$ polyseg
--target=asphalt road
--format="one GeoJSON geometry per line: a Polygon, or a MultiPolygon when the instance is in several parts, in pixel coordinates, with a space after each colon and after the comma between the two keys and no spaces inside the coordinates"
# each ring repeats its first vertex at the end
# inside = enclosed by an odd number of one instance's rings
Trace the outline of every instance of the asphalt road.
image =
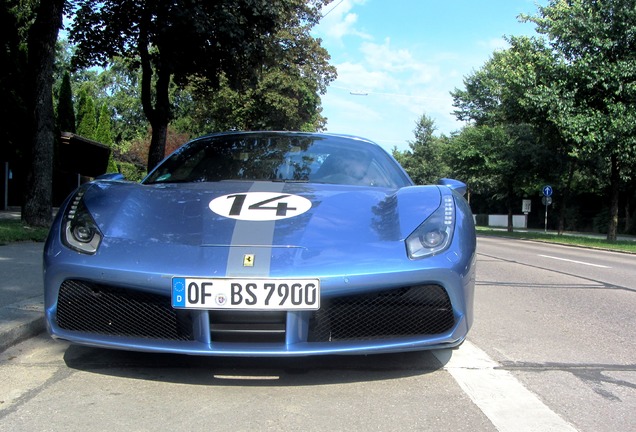
{"type": "Polygon", "coordinates": [[[321,357],[305,359],[245,359],[205,358],[122,352],[72,346],[41,335],[0,353],[0,430],[130,431],[193,430],[245,431],[260,430],[321,430],[528,431],[599,431],[636,430],[636,343],[631,336],[636,323],[636,256],[502,239],[479,238],[475,324],[466,343],[456,350],[361,357],[321,357]]]}
{"type": "Polygon", "coordinates": [[[631,255],[521,241],[479,238],[479,261],[477,288],[476,323],[469,339],[510,372],[563,418],[575,425],[579,431],[601,431],[636,430],[636,343],[633,336],[636,325],[636,255],[631,255]]]}

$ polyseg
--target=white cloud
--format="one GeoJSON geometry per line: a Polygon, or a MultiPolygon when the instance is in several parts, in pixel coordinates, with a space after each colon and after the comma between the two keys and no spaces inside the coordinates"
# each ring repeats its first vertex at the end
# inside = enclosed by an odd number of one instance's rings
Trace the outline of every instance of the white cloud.
{"type": "Polygon", "coordinates": [[[481,48],[485,49],[491,52],[497,50],[502,50],[506,49],[510,47],[509,43],[503,38],[493,38],[491,39],[478,41],[477,45],[481,48]]]}
{"type": "Polygon", "coordinates": [[[392,49],[389,38],[386,38],[382,45],[369,42],[362,43],[360,47],[360,51],[364,56],[365,60],[372,68],[389,71],[401,71],[413,68],[416,63],[411,53],[406,49],[392,49]]]}
{"type": "Polygon", "coordinates": [[[355,6],[364,4],[367,0],[342,0],[333,2],[323,8],[323,17],[315,30],[324,39],[329,39],[331,43],[336,42],[342,44],[341,39],[345,36],[351,35],[366,39],[373,39],[370,35],[358,29],[356,26],[358,19],[358,15],[350,12],[355,6]]]}
{"type": "Polygon", "coordinates": [[[355,92],[367,92],[373,90],[380,90],[390,88],[394,85],[394,78],[384,70],[373,70],[363,63],[346,62],[336,65],[338,72],[338,77],[336,81],[333,85],[343,87],[355,92]]]}
{"type": "Polygon", "coordinates": [[[453,108],[449,88],[453,88],[452,82],[458,77],[443,74],[443,63],[453,64],[455,59],[451,54],[437,60],[426,57],[426,61],[422,61],[424,54],[409,46],[393,46],[390,39],[386,38],[381,44],[363,41],[357,46],[356,59],[335,64],[338,70],[338,78],[330,87],[327,95],[323,99],[323,106],[329,107],[328,120],[328,130],[335,132],[345,132],[370,137],[388,149],[395,145],[404,150],[408,141],[413,139],[412,131],[418,118],[424,114],[434,119],[439,132],[459,129],[452,113],[453,108]]]}
{"type": "Polygon", "coordinates": [[[382,95],[385,99],[401,105],[411,106],[413,100],[432,99],[438,99],[440,95],[438,88],[441,82],[445,79],[438,64],[421,62],[416,59],[411,50],[404,48],[392,48],[389,38],[382,44],[377,44],[365,42],[360,45],[360,51],[362,58],[357,62],[347,62],[336,65],[338,72],[338,80],[332,85],[347,88],[351,91],[370,93],[377,95],[382,95]]]}
{"type": "Polygon", "coordinates": [[[396,144],[401,149],[412,139],[416,121],[423,114],[434,119],[439,133],[448,134],[464,126],[453,114],[451,91],[463,87],[463,78],[481,67],[496,50],[506,49],[508,44],[502,34],[518,34],[514,16],[536,0],[498,0],[508,9],[495,11],[483,6],[459,13],[459,18],[451,23],[447,17],[456,16],[449,3],[411,0],[408,7],[381,0],[335,0],[324,8],[321,23],[314,28],[315,35],[322,38],[333,57],[333,65],[338,69],[338,78],[329,86],[327,94],[322,98],[324,113],[328,118],[327,130],[366,136],[389,148],[396,144]],[[501,16],[495,20],[491,18],[496,11],[501,16]],[[482,19],[474,13],[483,13],[487,19],[482,19]],[[432,15],[436,10],[440,17],[432,15]]]}
{"type": "Polygon", "coordinates": [[[323,112],[328,118],[327,129],[332,132],[350,133],[371,138],[388,150],[395,145],[403,150],[413,138],[413,131],[419,117],[425,114],[435,120],[438,132],[447,134],[462,127],[453,114],[452,98],[448,92],[461,85],[461,78],[475,65],[483,61],[483,52],[488,52],[508,46],[503,38],[495,38],[488,40],[473,40],[472,47],[464,52],[458,52],[448,46],[439,51],[440,46],[429,44],[421,39],[414,38],[410,44],[398,36],[394,39],[381,34],[374,40],[361,25],[353,8],[363,4],[366,0],[335,0],[322,11],[327,14],[315,29],[318,36],[325,40],[325,45],[334,50],[338,78],[329,87],[327,94],[322,97],[323,112]]]}

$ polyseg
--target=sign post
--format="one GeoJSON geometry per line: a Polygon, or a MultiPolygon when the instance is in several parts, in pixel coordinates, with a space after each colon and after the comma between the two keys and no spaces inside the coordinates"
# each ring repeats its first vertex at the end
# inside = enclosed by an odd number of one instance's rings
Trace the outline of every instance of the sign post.
{"type": "Polygon", "coordinates": [[[553,193],[553,188],[549,185],[547,185],[543,187],[542,191],[543,195],[542,202],[545,206],[544,232],[548,233],[547,232],[548,205],[549,206],[552,202],[552,198],[551,197],[553,193]]]}
{"type": "Polygon", "coordinates": [[[531,200],[527,199],[523,199],[522,202],[522,212],[524,213],[525,217],[525,226],[524,228],[528,229],[528,215],[531,211],[531,200]]]}

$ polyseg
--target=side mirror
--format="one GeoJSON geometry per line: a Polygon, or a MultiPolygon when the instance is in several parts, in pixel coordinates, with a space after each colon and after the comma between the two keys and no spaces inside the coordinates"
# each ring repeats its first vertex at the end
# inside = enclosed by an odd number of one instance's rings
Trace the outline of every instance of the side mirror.
{"type": "Polygon", "coordinates": [[[452,179],[447,178],[443,178],[439,180],[438,184],[449,187],[451,189],[456,191],[462,195],[463,196],[466,194],[467,190],[467,185],[464,183],[460,181],[452,179]]]}

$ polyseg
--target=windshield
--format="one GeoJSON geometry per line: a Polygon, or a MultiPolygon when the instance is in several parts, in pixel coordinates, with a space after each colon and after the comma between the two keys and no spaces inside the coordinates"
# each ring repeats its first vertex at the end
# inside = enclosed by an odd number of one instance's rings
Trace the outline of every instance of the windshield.
{"type": "Polygon", "coordinates": [[[372,186],[394,188],[410,185],[408,178],[393,159],[377,145],[356,139],[336,136],[289,133],[245,133],[211,136],[198,139],[186,144],[168,158],[144,180],[144,184],[186,182],[213,182],[227,180],[306,182],[372,186]]]}

